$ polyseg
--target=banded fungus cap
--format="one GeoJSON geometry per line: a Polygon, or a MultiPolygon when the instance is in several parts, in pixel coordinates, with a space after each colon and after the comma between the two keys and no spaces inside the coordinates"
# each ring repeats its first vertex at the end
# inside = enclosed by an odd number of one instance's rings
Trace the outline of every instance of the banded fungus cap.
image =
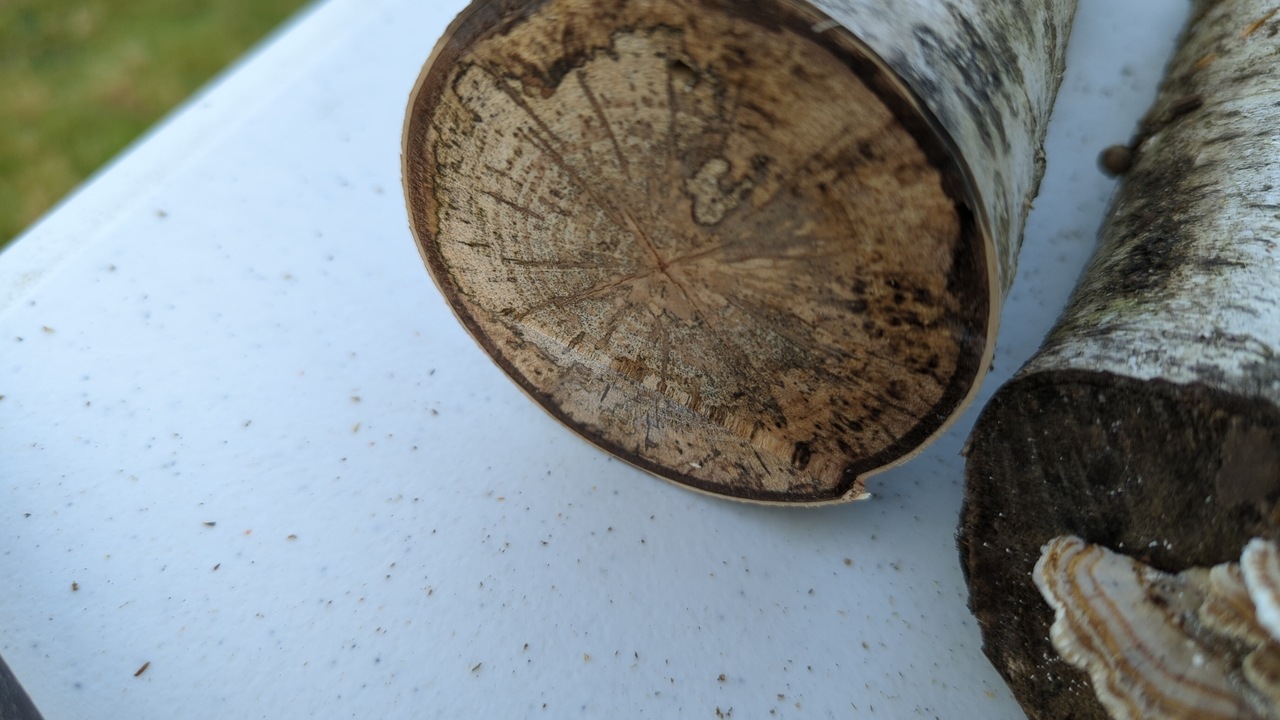
{"type": "Polygon", "coordinates": [[[823,503],[865,498],[865,477],[913,455],[964,407],[989,363],[999,296],[996,263],[968,172],[949,138],[908,87],[862,41],[807,3],[788,1],[659,0],[636,2],[477,0],[455,21],[425,66],[409,104],[404,133],[404,180],[411,225],[428,269],[458,318],[502,369],[551,414],[593,443],[654,474],[701,491],[758,502],[823,503]]]}
{"type": "Polygon", "coordinates": [[[1055,649],[1067,661],[1087,672],[1100,702],[1112,718],[1280,718],[1280,637],[1265,618],[1276,616],[1276,589],[1280,587],[1280,548],[1273,542],[1255,538],[1245,548],[1240,563],[1224,563],[1208,569],[1191,568],[1176,575],[1159,572],[1133,559],[1070,535],[1046,543],[1034,570],[1033,580],[1056,614],[1049,633],[1055,649]]]}
{"type": "Polygon", "coordinates": [[[1203,595],[1170,575],[1156,571],[1132,559],[1073,536],[1056,537],[1045,546],[1034,570],[1033,580],[1056,614],[1050,633],[1054,647],[1064,659],[1088,673],[1100,703],[1116,720],[1144,720],[1190,718],[1230,720],[1257,717],[1228,677],[1228,668],[1220,658],[1207,654],[1182,631],[1183,619],[1203,602],[1203,595]]]}

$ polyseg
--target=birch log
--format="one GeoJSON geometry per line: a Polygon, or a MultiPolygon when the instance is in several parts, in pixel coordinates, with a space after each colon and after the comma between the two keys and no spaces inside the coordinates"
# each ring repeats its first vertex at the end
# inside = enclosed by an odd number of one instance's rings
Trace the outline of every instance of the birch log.
{"type": "Polygon", "coordinates": [[[905,459],[938,433],[967,402],[989,363],[1001,298],[1011,279],[1025,215],[1042,173],[1041,141],[1059,79],[1074,0],[758,0],[477,0],[455,21],[428,61],[410,100],[404,135],[404,179],[410,218],[424,261],[459,319],[505,372],[551,413],[588,440],[657,475],[699,490],[753,501],[819,503],[863,498],[865,476],[905,459]]]}
{"type": "Polygon", "coordinates": [[[979,419],[970,441],[960,545],[971,595],[989,656],[1033,718],[1105,718],[1085,675],[1057,657],[1048,637],[1053,615],[1030,578],[1042,546],[1057,535],[1075,535],[1165,572],[1210,566],[1236,559],[1250,537],[1280,537],[1280,76],[1280,20],[1274,0],[1198,0],[1155,103],[1130,145],[1132,164],[1124,176],[1101,234],[1099,247],[1062,317],[1036,356],[996,394],[979,419]]]}

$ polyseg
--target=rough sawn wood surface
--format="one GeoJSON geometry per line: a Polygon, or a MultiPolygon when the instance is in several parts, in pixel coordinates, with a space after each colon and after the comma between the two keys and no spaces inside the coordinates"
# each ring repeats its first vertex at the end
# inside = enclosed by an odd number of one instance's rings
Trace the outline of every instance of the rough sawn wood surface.
{"type": "Polygon", "coordinates": [[[1041,176],[1040,145],[1059,77],[1074,0],[935,0],[931,2],[656,0],[479,0],[458,18],[427,63],[411,101],[405,127],[405,183],[410,219],[426,263],[459,319],[494,359],[534,400],[587,439],[652,473],[700,490],[753,501],[819,503],[861,498],[867,475],[904,460],[937,434],[967,404],[990,361],[1001,298],[1010,281],[1026,212],[1041,176]]]}

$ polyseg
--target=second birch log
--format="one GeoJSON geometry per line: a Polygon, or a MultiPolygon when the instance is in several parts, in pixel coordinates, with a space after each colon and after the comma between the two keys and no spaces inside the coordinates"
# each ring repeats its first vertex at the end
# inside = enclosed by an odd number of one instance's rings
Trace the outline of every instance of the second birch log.
{"type": "Polygon", "coordinates": [[[1059,657],[1049,639],[1053,612],[1031,581],[1043,545],[1058,536],[1074,535],[1168,574],[1236,560],[1251,537],[1280,538],[1280,77],[1277,73],[1280,21],[1273,0],[1198,0],[1155,103],[1130,146],[1132,165],[1123,177],[1095,254],[1061,319],[1037,355],[993,397],[976,424],[969,446],[960,543],[973,610],[983,631],[985,651],[1032,718],[1106,718],[1085,673],[1059,657]]]}
{"type": "Polygon", "coordinates": [[[1042,174],[1041,142],[1059,79],[1074,0],[880,0],[476,0],[455,22],[429,59],[411,99],[405,126],[404,176],[411,223],[427,266],[460,320],[506,373],[557,418],[594,443],[655,474],[699,490],[753,501],[819,503],[863,498],[866,477],[913,454],[964,408],[989,364],[1001,301],[1011,279],[1025,216],[1042,174]]]}

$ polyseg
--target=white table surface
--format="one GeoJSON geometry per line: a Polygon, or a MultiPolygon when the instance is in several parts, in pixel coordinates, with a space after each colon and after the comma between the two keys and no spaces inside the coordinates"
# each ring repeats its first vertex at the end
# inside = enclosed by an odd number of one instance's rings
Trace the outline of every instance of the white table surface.
{"type": "MultiPolygon", "coordinates": [[[[703,497],[656,480],[599,452],[556,424],[506,380],[454,321],[421,265],[407,226],[398,176],[401,123],[408,93],[433,44],[462,3],[457,0],[333,0],[319,5],[167,120],[0,256],[0,651],[47,718],[310,717],[872,717],[1017,718],[1021,711],[982,654],[953,542],[963,485],[960,449],[976,409],[918,459],[874,479],[870,502],[822,510],[760,508],[703,497]]],[[[1048,150],[1049,172],[1028,226],[1023,257],[984,399],[1034,350],[1062,305],[1091,247],[1113,185],[1094,166],[1099,149],[1127,138],[1150,100],[1189,4],[1184,0],[1082,0],[1048,150]]]]}

